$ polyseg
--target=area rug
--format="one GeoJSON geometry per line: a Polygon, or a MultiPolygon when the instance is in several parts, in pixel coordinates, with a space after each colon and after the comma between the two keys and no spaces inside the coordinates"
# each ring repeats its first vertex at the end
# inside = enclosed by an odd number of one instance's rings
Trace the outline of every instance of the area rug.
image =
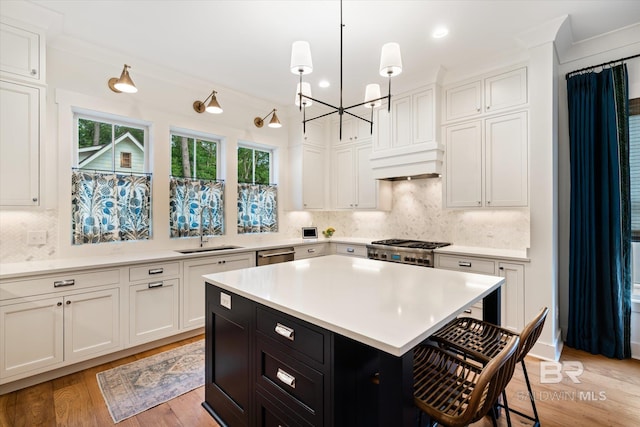
{"type": "Polygon", "coordinates": [[[204,384],[204,340],[195,342],[96,374],[97,380],[112,418],[116,423],[190,391],[204,384]]]}

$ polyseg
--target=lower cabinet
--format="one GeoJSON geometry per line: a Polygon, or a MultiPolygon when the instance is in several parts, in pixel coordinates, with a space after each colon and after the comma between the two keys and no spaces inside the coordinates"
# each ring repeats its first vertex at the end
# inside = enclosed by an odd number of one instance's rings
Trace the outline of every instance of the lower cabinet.
{"type": "Polygon", "coordinates": [[[336,246],[336,254],[363,258],[367,258],[367,250],[366,245],[353,244],[349,244],[338,243],[336,246]]]}
{"type": "MultiPolygon", "coordinates": [[[[498,259],[494,259],[454,255],[435,254],[435,267],[452,270],[499,276],[506,278],[501,290],[501,322],[503,327],[519,332],[523,329],[525,324],[524,313],[524,303],[525,269],[523,264],[515,262],[509,262],[498,259]]],[[[482,301],[466,309],[466,315],[480,319],[482,318],[482,301]]]]}
{"type": "Polygon", "coordinates": [[[134,284],[129,287],[129,344],[136,345],[151,341],[175,334],[179,329],[179,318],[178,314],[179,302],[179,279],[174,279],[134,284]]]}
{"type": "Polygon", "coordinates": [[[202,275],[251,267],[255,265],[255,252],[222,256],[209,257],[190,260],[184,262],[184,277],[181,295],[182,304],[181,325],[181,329],[190,329],[204,326],[205,322],[205,284],[202,275]]]}
{"type": "Polygon", "coordinates": [[[329,243],[318,243],[316,244],[307,244],[299,246],[295,246],[294,249],[295,252],[294,257],[295,260],[323,256],[329,253],[329,243]]]}
{"type": "Polygon", "coordinates": [[[81,361],[117,350],[123,347],[120,335],[120,304],[119,287],[80,293],[66,293],[42,299],[22,298],[0,306],[0,336],[2,351],[0,351],[0,380],[17,379],[49,370],[65,364],[81,361]]]}

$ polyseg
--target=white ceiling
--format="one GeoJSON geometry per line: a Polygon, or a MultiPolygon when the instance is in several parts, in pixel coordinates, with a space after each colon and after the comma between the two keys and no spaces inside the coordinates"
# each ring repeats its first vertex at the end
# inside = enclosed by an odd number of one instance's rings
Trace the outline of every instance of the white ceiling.
{"type": "MultiPolygon", "coordinates": [[[[314,97],[335,104],[339,102],[340,3],[336,0],[254,1],[243,0],[225,1],[128,0],[124,1],[72,0],[33,0],[32,3],[62,14],[62,33],[129,56],[133,81],[137,59],[171,69],[211,83],[213,87],[225,87],[282,105],[292,105],[298,77],[289,71],[291,42],[306,39],[311,45],[314,71],[304,79],[312,83],[314,97]],[[316,87],[320,79],[327,79],[333,84],[329,90],[316,87]]],[[[437,69],[454,70],[469,64],[496,62],[522,49],[517,40],[517,35],[563,15],[569,15],[574,43],[640,22],[640,0],[570,1],[559,0],[437,1],[381,1],[343,0],[344,42],[344,106],[361,102],[366,83],[380,83],[385,94],[386,81],[378,73],[381,45],[393,40],[401,45],[404,72],[393,80],[394,93],[434,81],[437,69]],[[446,25],[451,31],[446,38],[436,40],[429,35],[437,25],[446,25]]],[[[121,64],[114,64],[114,75],[117,71],[121,64]]],[[[220,90],[219,99],[225,96],[220,90]]]]}

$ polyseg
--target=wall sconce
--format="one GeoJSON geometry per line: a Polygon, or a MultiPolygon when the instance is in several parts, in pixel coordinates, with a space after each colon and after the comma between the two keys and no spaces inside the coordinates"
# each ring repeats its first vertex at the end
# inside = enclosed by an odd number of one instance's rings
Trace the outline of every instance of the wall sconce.
{"type": "Polygon", "coordinates": [[[109,79],[108,84],[109,88],[113,91],[117,93],[122,93],[120,92],[129,93],[135,93],[138,91],[129,74],[128,69],[132,67],[124,63],[124,67],[120,77],[118,78],[113,78],[109,79]]]}
{"type": "Polygon", "coordinates": [[[199,101],[195,101],[193,104],[193,107],[196,112],[201,113],[206,112],[214,114],[221,114],[223,111],[217,100],[216,95],[217,92],[214,89],[211,94],[203,102],[199,101]],[[210,98],[209,104],[205,105],[210,98]]]}
{"type": "Polygon", "coordinates": [[[255,126],[259,128],[263,127],[264,123],[264,119],[265,121],[269,115],[273,115],[268,125],[268,127],[275,128],[279,128],[282,126],[276,114],[276,110],[275,108],[263,118],[257,117],[254,118],[254,122],[255,126]]]}

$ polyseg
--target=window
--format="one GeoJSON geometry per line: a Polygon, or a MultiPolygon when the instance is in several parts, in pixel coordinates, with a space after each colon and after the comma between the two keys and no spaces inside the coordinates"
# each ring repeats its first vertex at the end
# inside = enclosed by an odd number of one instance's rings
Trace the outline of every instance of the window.
{"type": "Polygon", "coordinates": [[[170,204],[170,238],[220,235],[224,234],[224,182],[218,179],[218,162],[219,142],[214,137],[206,136],[199,137],[188,131],[171,131],[171,170],[169,200],[170,204]]]}
{"type": "Polygon", "coordinates": [[[76,113],[77,167],[72,173],[72,241],[73,245],[134,240],[145,240],[151,238],[151,175],[146,173],[146,155],[145,151],[147,127],[76,113]]]}
{"type": "Polygon", "coordinates": [[[121,152],[120,155],[120,167],[122,168],[126,168],[130,169],[132,167],[131,164],[131,159],[132,157],[130,152],[121,152]]]}
{"type": "Polygon", "coordinates": [[[273,151],[249,145],[239,145],[237,154],[238,174],[238,213],[237,234],[274,232],[278,232],[277,211],[277,186],[272,184],[273,166],[273,151]]]}
{"type": "Polygon", "coordinates": [[[630,174],[631,210],[632,246],[632,265],[634,288],[633,293],[640,296],[640,98],[630,99],[629,106],[629,152],[630,174]]]}

